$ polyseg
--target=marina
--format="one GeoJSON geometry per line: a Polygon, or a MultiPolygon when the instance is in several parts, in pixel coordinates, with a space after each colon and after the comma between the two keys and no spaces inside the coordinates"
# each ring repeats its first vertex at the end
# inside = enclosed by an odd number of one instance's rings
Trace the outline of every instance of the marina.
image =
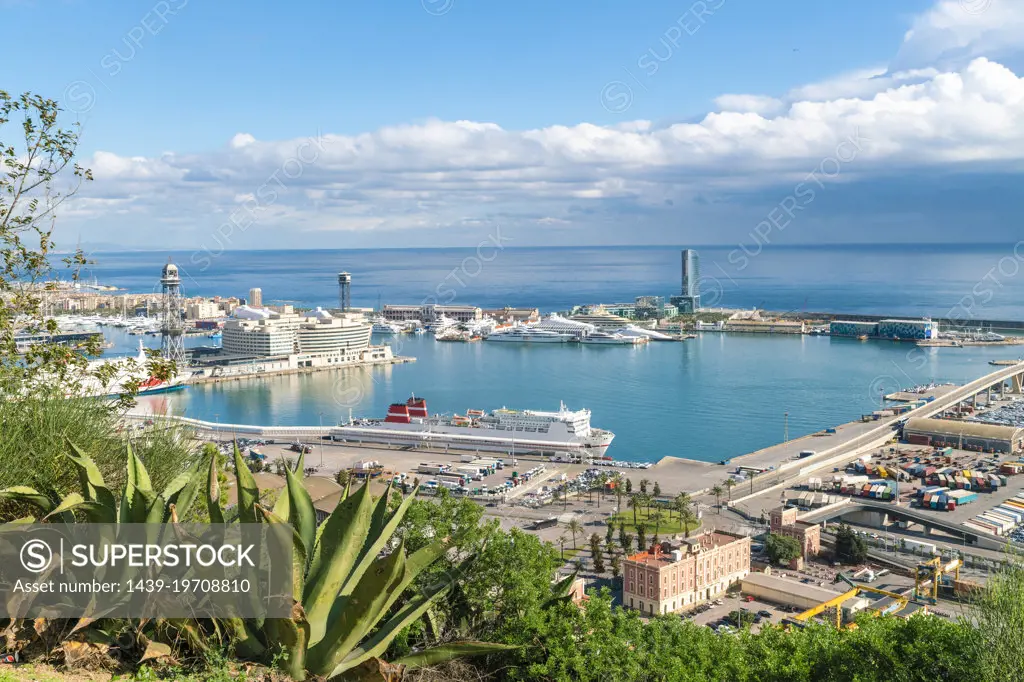
{"type": "Polygon", "coordinates": [[[353,416],[369,418],[386,414],[390,404],[414,394],[428,394],[433,411],[455,413],[472,406],[507,405],[527,407],[565,404],[590,408],[595,424],[617,435],[607,454],[617,460],[656,461],[664,457],[678,457],[715,463],[772,446],[787,432],[791,440],[879,409],[879,387],[889,394],[905,387],[970,380],[984,373],[990,360],[1006,357],[998,348],[920,349],[890,342],[806,336],[713,335],[681,343],[652,343],[611,349],[587,344],[438,343],[429,335],[404,334],[390,340],[393,355],[418,359],[408,364],[342,368],[331,371],[202,384],[171,394],[139,398],[156,411],[227,423],[296,426],[323,423],[331,425],[353,416]]]}

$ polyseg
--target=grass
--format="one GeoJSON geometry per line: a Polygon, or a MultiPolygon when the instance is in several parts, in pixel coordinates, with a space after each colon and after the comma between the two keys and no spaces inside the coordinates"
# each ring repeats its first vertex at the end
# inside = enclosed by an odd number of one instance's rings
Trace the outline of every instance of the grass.
{"type": "MultiPolygon", "coordinates": [[[[663,518],[658,528],[658,534],[663,538],[672,535],[686,533],[676,511],[670,519],[667,510],[662,510],[663,518]]],[[[617,534],[620,523],[625,527],[626,532],[636,535],[636,524],[634,524],[634,513],[633,509],[627,509],[612,517],[617,534]]],[[[636,510],[636,523],[646,525],[646,531],[648,538],[653,537],[655,530],[655,524],[649,518],[650,514],[656,512],[657,508],[652,507],[650,511],[641,508],[636,510]]],[[[700,526],[700,520],[689,525],[689,531],[691,532],[700,526]]]]}

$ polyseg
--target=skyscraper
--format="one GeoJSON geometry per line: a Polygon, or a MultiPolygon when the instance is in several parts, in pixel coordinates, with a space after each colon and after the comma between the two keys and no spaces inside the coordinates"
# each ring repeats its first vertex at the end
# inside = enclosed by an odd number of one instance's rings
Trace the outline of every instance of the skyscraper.
{"type": "Polygon", "coordinates": [[[676,306],[680,313],[694,313],[700,308],[700,267],[699,256],[696,250],[690,249],[684,249],[681,253],[681,294],[670,298],[670,303],[676,306]]]}
{"type": "Polygon", "coordinates": [[[262,291],[259,287],[250,289],[247,303],[250,307],[257,308],[262,308],[262,291]]]}
{"type": "Polygon", "coordinates": [[[351,275],[347,272],[342,272],[338,273],[339,298],[339,305],[341,312],[348,312],[351,306],[350,296],[351,280],[351,275]]]}

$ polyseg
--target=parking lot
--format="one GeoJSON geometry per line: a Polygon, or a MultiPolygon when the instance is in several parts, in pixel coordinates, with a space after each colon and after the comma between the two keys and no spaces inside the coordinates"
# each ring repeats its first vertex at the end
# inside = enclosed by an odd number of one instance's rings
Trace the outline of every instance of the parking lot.
{"type": "Polygon", "coordinates": [[[730,627],[735,629],[735,619],[730,615],[739,610],[744,624],[750,623],[751,631],[755,632],[771,624],[780,624],[783,619],[798,610],[782,607],[748,597],[737,595],[731,594],[698,607],[696,611],[681,615],[699,625],[707,626],[718,631],[728,632],[730,627]]]}

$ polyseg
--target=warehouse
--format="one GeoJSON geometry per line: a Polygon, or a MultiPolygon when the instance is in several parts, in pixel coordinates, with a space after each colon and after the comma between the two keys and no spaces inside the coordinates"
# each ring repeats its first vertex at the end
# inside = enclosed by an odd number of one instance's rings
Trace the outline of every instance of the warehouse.
{"type": "Polygon", "coordinates": [[[781,605],[795,607],[801,610],[805,610],[838,597],[841,593],[814,585],[799,582],[759,572],[752,572],[742,579],[742,593],[764,601],[781,605]]]}
{"type": "Polygon", "coordinates": [[[939,419],[923,418],[908,419],[903,431],[904,441],[913,444],[940,447],[951,446],[959,449],[1003,453],[1014,453],[1020,451],[1024,443],[1024,429],[1017,427],[939,419]]]}

